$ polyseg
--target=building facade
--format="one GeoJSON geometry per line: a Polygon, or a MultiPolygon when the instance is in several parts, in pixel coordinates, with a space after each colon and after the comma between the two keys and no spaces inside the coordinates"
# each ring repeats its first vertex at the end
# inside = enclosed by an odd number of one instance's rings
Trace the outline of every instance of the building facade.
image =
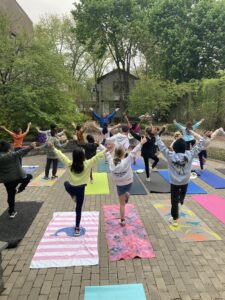
{"type": "Polygon", "coordinates": [[[122,110],[127,107],[128,104],[126,100],[128,98],[131,91],[135,83],[138,78],[131,74],[126,73],[128,80],[128,87],[129,88],[125,89],[125,84],[123,80],[124,76],[124,71],[116,69],[98,78],[96,83],[92,90],[92,95],[93,105],[92,105],[97,112],[102,115],[104,113],[108,113],[112,112],[115,108],[119,107],[122,110]],[[126,90],[126,95],[124,94],[126,90]]]}
{"type": "Polygon", "coordinates": [[[32,22],[28,16],[17,2],[16,0],[0,0],[0,13],[5,16],[8,17],[11,23],[11,34],[16,36],[19,33],[24,33],[30,36],[32,35],[33,27],[33,26],[32,22]]]}

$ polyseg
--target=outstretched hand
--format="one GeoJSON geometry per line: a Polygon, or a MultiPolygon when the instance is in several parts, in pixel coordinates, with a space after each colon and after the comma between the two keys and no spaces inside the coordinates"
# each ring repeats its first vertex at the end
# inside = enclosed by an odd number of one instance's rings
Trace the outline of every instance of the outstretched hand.
{"type": "Polygon", "coordinates": [[[145,137],[146,136],[142,137],[140,142],[141,144],[142,145],[143,145],[147,142],[147,138],[145,137]]]}
{"type": "Polygon", "coordinates": [[[119,108],[116,108],[115,110],[116,112],[119,111],[119,108]]]}
{"type": "Polygon", "coordinates": [[[92,107],[88,108],[91,110],[89,111],[93,111],[93,108],[92,107]]]}

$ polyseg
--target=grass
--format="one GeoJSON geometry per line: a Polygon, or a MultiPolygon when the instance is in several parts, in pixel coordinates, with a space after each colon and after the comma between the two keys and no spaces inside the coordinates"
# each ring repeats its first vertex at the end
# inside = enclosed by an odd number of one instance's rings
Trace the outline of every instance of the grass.
{"type": "Polygon", "coordinates": [[[209,158],[222,161],[225,161],[225,149],[219,148],[211,147],[207,149],[207,153],[209,158]]]}

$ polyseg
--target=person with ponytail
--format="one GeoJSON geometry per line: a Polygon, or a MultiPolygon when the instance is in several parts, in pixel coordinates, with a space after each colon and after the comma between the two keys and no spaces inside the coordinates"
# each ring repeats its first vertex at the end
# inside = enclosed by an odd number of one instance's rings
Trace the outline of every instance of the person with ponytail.
{"type": "Polygon", "coordinates": [[[80,236],[80,229],[81,215],[85,192],[85,188],[89,180],[91,168],[97,163],[99,159],[103,157],[106,150],[104,146],[100,145],[98,149],[102,150],[90,159],[86,160],[84,151],[81,147],[77,146],[74,150],[72,154],[72,161],[65,155],[59,150],[55,148],[53,144],[49,144],[53,149],[54,152],[57,156],[64,164],[69,175],[69,181],[64,182],[65,189],[76,203],[76,220],[75,231],[74,236],[80,236]]]}
{"type": "Polygon", "coordinates": [[[109,164],[109,168],[112,173],[112,175],[117,187],[117,191],[119,199],[120,205],[120,222],[121,226],[125,226],[126,223],[125,218],[125,205],[128,201],[130,194],[129,192],[131,188],[133,181],[133,172],[131,166],[133,159],[137,152],[141,150],[142,146],[146,143],[147,139],[144,137],[138,145],[129,153],[127,157],[125,157],[126,152],[125,148],[121,145],[117,144],[114,151],[114,155],[113,157],[110,151],[106,151],[106,157],[109,164]]]}

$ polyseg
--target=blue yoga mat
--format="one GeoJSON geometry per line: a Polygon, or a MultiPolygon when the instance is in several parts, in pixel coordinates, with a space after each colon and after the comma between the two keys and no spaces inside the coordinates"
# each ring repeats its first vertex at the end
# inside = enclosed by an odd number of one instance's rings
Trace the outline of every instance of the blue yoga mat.
{"type": "Polygon", "coordinates": [[[142,158],[138,157],[136,157],[136,165],[135,163],[134,165],[132,161],[132,169],[134,171],[141,169],[145,169],[144,160],[143,162],[142,158]]]}
{"type": "Polygon", "coordinates": [[[225,179],[213,173],[208,170],[204,170],[204,172],[202,172],[198,170],[194,171],[200,176],[198,177],[209,185],[216,189],[221,189],[225,188],[225,179]]]}
{"type": "MultiPolygon", "coordinates": [[[[187,192],[187,194],[207,194],[207,192],[196,184],[191,181],[189,181],[187,192]]],[[[169,174],[167,170],[160,170],[158,171],[161,176],[168,182],[170,182],[170,179],[169,174]]]]}
{"type": "Polygon", "coordinates": [[[30,174],[37,170],[39,166],[37,165],[23,165],[22,167],[28,175],[29,174],[30,174]]]}
{"type": "Polygon", "coordinates": [[[104,160],[99,160],[98,165],[98,172],[110,173],[108,172],[110,172],[108,164],[106,164],[104,160]]]}
{"type": "Polygon", "coordinates": [[[143,284],[125,284],[127,285],[95,286],[89,286],[85,287],[85,291],[84,300],[127,300],[125,299],[134,300],[146,300],[145,292],[144,291],[143,284]]]}

